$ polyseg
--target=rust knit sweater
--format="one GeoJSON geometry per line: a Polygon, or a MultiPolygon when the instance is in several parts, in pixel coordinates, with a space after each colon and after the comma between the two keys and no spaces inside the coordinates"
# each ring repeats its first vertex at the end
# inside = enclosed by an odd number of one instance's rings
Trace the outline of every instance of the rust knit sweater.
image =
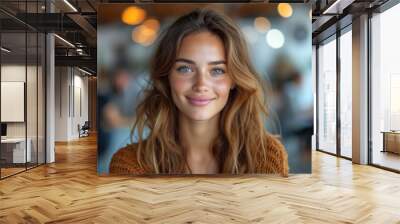
{"type": "MultiPolygon", "coordinates": [[[[132,144],[120,149],[114,154],[110,164],[110,174],[127,175],[136,175],[151,174],[146,172],[146,171],[138,165],[137,157],[135,150],[135,145],[132,144]]],[[[286,177],[288,176],[288,162],[287,153],[284,147],[277,138],[272,136],[268,135],[267,140],[267,158],[265,172],[262,173],[273,174],[279,174],[286,177]]]]}

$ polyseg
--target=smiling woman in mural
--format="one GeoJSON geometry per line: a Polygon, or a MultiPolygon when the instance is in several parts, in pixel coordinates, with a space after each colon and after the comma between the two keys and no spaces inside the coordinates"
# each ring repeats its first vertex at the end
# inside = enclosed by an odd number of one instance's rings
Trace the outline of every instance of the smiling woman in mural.
{"type": "Polygon", "coordinates": [[[262,82],[251,64],[245,40],[239,28],[229,18],[212,10],[200,9],[191,12],[181,17],[167,29],[161,37],[152,65],[151,76],[151,84],[137,110],[136,119],[132,130],[138,133],[138,141],[121,149],[113,156],[110,166],[110,174],[221,174],[270,173],[288,176],[288,162],[286,150],[277,138],[268,133],[264,125],[268,114],[262,82]]]}

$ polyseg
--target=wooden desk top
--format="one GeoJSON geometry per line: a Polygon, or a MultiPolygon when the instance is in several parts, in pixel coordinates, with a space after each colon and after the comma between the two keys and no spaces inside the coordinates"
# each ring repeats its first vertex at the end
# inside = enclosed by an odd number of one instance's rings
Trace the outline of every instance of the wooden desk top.
{"type": "MultiPolygon", "coordinates": [[[[24,142],[25,140],[25,138],[7,138],[5,139],[1,139],[1,143],[17,143],[24,142]]],[[[28,138],[27,141],[30,141],[30,138],[28,138]]]]}
{"type": "Polygon", "coordinates": [[[381,133],[395,134],[400,134],[400,131],[381,131],[381,133]]]}

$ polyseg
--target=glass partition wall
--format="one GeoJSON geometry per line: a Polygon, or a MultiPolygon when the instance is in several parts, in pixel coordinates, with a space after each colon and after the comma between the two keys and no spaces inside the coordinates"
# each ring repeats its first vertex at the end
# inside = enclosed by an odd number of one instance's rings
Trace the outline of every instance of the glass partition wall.
{"type": "Polygon", "coordinates": [[[39,12],[39,1],[30,2],[20,1],[17,6],[20,11],[15,14],[9,13],[1,8],[0,12],[0,43],[1,49],[0,64],[1,68],[0,78],[1,84],[0,88],[1,96],[0,114],[1,128],[0,161],[0,178],[2,179],[15,174],[45,163],[45,48],[45,35],[34,28],[18,20],[19,16],[24,15],[24,12],[34,13],[39,12]]]}
{"type": "MultiPolygon", "coordinates": [[[[25,104],[26,82],[26,60],[27,56],[26,47],[26,31],[2,32],[1,37],[1,44],[2,48],[1,57],[1,104],[0,108],[1,112],[1,123],[2,129],[0,149],[1,151],[1,178],[26,170],[26,158],[30,156],[30,151],[25,149],[31,145],[26,145],[26,108],[25,104]]],[[[27,161],[30,162],[29,158],[27,161]]]]}

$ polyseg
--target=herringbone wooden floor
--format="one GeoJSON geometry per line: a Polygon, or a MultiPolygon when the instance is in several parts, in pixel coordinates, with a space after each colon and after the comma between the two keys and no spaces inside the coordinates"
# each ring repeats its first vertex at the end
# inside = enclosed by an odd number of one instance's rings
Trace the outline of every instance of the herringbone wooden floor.
{"type": "Polygon", "coordinates": [[[173,223],[374,223],[400,223],[400,175],[368,166],[353,165],[350,161],[336,158],[319,152],[313,152],[313,175],[293,175],[288,178],[272,176],[243,176],[234,178],[222,177],[186,177],[147,178],[117,177],[98,177],[96,171],[96,137],[91,137],[67,144],[58,144],[56,148],[56,163],[40,167],[4,180],[0,181],[0,223],[173,223]]]}

